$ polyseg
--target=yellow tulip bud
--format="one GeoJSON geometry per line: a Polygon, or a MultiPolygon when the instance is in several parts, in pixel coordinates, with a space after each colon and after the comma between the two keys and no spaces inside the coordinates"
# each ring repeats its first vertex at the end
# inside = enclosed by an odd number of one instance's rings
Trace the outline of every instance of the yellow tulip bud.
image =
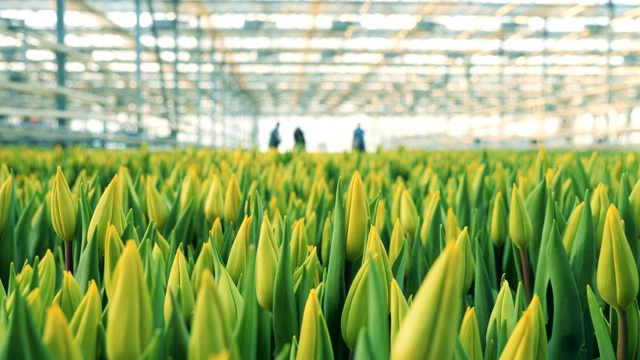
{"type": "MultiPolygon", "coordinates": [[[[437,214],[440,210],[440,197],[441,195],[439,191],[437,191],[427,197],[424,208],[423,217],[424,221],[423,221],[420,233],[421,238],[423,245],[426,245],[427,237],[431,229],[430,228],[431,226],[435,226],[439,227],[441,225],[439,221],[432,224],[432,220],[437,214]]],[[[438,220],[440,219],[438,216],[438,220]]]]}
{"type": "Polygon", "coordinates": [[[502,247],[506,239],[507,234],[508,230],[508,224],[507,211],[505,203],[503,199],[502,192],[498,192],[495,198],[492,213],[490,227],[490,234],[493,244],[497,247],[502,247]]]}
{"type": "Polygon", "coordinates": [[[405,239],[405,232],[399,219],[396,219],[391,235],[390,243],[389,248],[389,260],[392,265],[398,256],[403,243],[405,239]]]}
{"type": "Polygon", "coordinates": [[[118,261],[124,249],[124,245],[114,225],[110,225],[107,232],[105,243],[105,254],[103,282],[107,294],[110,294],[111,286],[111,280],[118,261]]]}
{"type": "Polygon", "coordinates": [[[273,294],[276,270],[279,259],[278,243],[275,237],[275,234],[267,215],[265,214],[261,227],[259,240],[256,255],[256,292],[257,300],[261,307],[269,311],[272,311],[273,299],[273,294]]]}
{"type": "Polygon", "coordinates": [[[54,258],[51,250],[47,249],[45,255],[42,259],[39,264],[38,270],[39,280],[39,285],[41,292],[42,300],[43,304],[48,306],[52,301],[55,295],[56,273],[56,266],[54,258]]]}
{"type": "Polygon", "coordinates": [[[395,341],[396,335],[402,324],[403,319],[408,311],[409,307],[405,298],[396,280],[392,278],[391,284],[390,299],[391,327],[390,331],[391,341],[392,344],[395,341]]]}
{"type": "Polygon", "coordinates": [[[453,357],[457,323],[452,319],[458,319],[461,310],[463,274],[460,270],[462,255],[458,245],[454,243],[449,243],[431,267],[420,287],[406,315],[391,347],[391,359],[449,359],[453,357]]]}
{"type": "Polygon", "coordinates": [[[67,319],[71,319],[76,310],[82,301],[83,295],[81,288],[71,273],[66,270],[63,274],[63,278],[61,288],[54,298],[53,303],[60,306],[67,319]]]}
{"type": "Polygon", "coordinates": [[[44,343],[49,347],[53,356],[58,359],[64,359],[81,360],[82,356],[80,351],[77,346],[69,329],[67,321],[61,309],[57,305],[47,308],[46,324],[43,336],[44,343]]]}
{"type": "Polygon", "coordinates": [[[537,294],[535,294],[527,310],[524,311],[507,342],[500,357],[501,360],[544,360],[548,359],[548,352],[547,337],[541,305],[537,294]]]}
{"type": "Polygon", "coordinates": [[[87,292],[79,306],[70,323],[69,327],[74,336],[75,342],[82,350],[88,359],[95,359],[98,347],[98,327],[101,320],[102,308],[100,294],[95,282],[91,280],[87,292]]]}
{"type": "Polygon", "coordinates": [[[489,337],[492,327],[496,325],[496,333],[500,331],[503,325],[507,326],[506,333],[508,338],[512,331],[515,323],[516,316],[515,307],[511,291],[508,283],[505,279],[502,284],[502,286],[495,303],[490,317],[486,340],[489,341],[489,337]]]}
{"type": "Polygon", "coordinates": [[[200,195],[200,189],[201,185],[198,176],[197,167],[194,165],[192,165],[187,172],[185,176],[181,186],[180,201],[180,208],[184,211],[188,205],[190,201],[193,201],[193,208],[197,209],[199,205],[200,195]]]}
{"type": "Polygon", "coordinates": [[[11,202],[13,189],[13,177],[10,176],[4,181],[0,187],[0,235],[3,233],[4,227],[8,219],[11,202]]]}
{"type": "Polygon", "coordinates": [[[604,185],[601,182],[594,191],[593,196],[591,200],[591,204],[593,220],[595,229],[597,250],[597,254],[599,254],[601,250],[601,246],[603,238],[604,227],[607,215],[608,210],[607,209],[610,204],[604,185]]]}
{"type": "Polygon", "coordinates": [[[198,295],[196,301],[193,320],[188,348],[188,360],[208,360],[210,356],[215,355],[227,350],[234,354],[234,342],[230,328],[235,324],[228,324],[224,313],[216,286],[213,277],[209,271],[205,270],[198,288],[198,295]]]}
{"type": "Polygon", "coordinates": [[[311,289],[308,296],[303,315],[300,336],[300,340],[297,351],[296,359],[334,359],[331,341],[326,323],[324,319],[318,297],[315,289],[311,289]]]}
{"type": "Polygon", "coordinates": [[[562,239],[567,254],[570,254],[577,232],[580,222],[580,220],[584,206],[584,201],[577,206],[573,210],[568,220],[562,239]]]}
{"type": "Polygon", "coordinates": [[[596,273],[598,290],[603,300],[619,311],[624,311],[632,304],[638,293],[639,289],[639,284],[638,273],[634,259],[623,229],[622,221],[617,209],[614,205],[610,205],[607,211],[606,220],[604,224],[602,244],[596,273]]]}
{"type": "Polygon", "coordinates": [[[98,242],[98,247],[100,256],[104,255],[105,242],[105,238],[107,231],[108,225],[111,224],[116,228],[118,234],[122,234],[124,230],[126,221],[123,210],[121,200],[121,189],[119,185],[118,175],[115,175],[113,179],[104,192],[97,205],[89,224],[87,236],[88,241],[93,241],[95,233],[95,238],[98,242]]]}
{"type": "Polygon", "coordinates": [[[242,202],[242,195],[241,190],[237,181],[235,174],[232,174],[231,178],[227,186],[227,189],[225,197],[224,210],[224,219],[229,222],[235,222],[238,216],[242,202]]]}
{"type": "Polygon", "coordinates": [[[459,236],[461,232],[458,223],[457,218],[452,208],[447,209],[447,215],[445,229],[445,237],[446,241],[455,241],[459,236]]]}
{"type": "Polygon", "coordinates": [[[221,271],[216,283],[223,316],[226,316],[226,324],[236,324],[240,319],[244,305],[244,301],[242,297],[227,271],[221,267],[221,271]]]}
{"type": "Polygon", "coordinates": [[[523,198],[516,185],[514,184],[512,188],[510,212],[509,217],[509,233],[514,244],[520,249],[525,249],[531,241],[532,237],[532,226],[530,218],[524,203],[523,198]]]}
{"type": "Polygon", "coordinates": [[[304,263],[308,253],[307,248],[308,243],[307,236],[304,223],[304,218],[294,221],[293,228],[290,242],[291,246],[291,255],[290,253],[292,269],[296,269],[297,268],[304,263]]]}
{"type": "Polygon", "coordinates": [[[111,292],[109,300],[109,310],[107,315],[106,342],[106,353],[110,359],[127,359],[138,358],[145,350],[152,336],[152,309],[146,281],[144,277],[142,262],[134,241],[128,241],[113,273],[111,285],[111,292]]]}
{"type": "Polygon", "coordinates": [[[202,275],[205,269],[213,273],[214,271],[215,265],[213,249],[210,241],[203,244],[203,245],[197,260],[194,266],[191,276],[191,287],[197,296],[197,288],[200,283],[202,275]]]}
{"type": "Polygon", "coordinates": [[[249,229],[252,219],[252,215],[244,219],[236,236],[232,245],[227,263],[227,268],[226,268],[234,282],[237,283],[242,273],[244,273],[246,265],[247,250],[249,243],[249,229]]]}
{"type": "Polygon", "coordinates": [[[213,222],[217,219],[223,217],[225,207],[224,206],[224,190],[221,182],[218,176],[214,173],[210,188],[206,199],[204,208],[205,214],[209,221],[213,222]]]}
{"type": "Polygon", "coordinates": [[[214,243],[216,245],[218,252],[222,252],[224,247],[224,243],[225,239],[224,238],[222,226],[220,218],[217,218],[214,222],[212,226],[211,233],[213,237],[214,243]]]}
{"type": "Polygon", "coordinates": [[[146,182],[146,192],[147,212],[148,220],[153,220],[160,231],[163,230],[167,220],[169,212],[167,204],[165,202],[163,197],[157,189],[152,180],[149,177],[146,182]]]}
{"type": "Polygon", "coordinates": [[[460,248],[463,260],[461,264],[464,268],[463,287],[463,293],[466,294],[469,290],[471,284],[475,277],[475,261],[474,259],[467,227],[465,227],[460,234],[456,241],[457,244],[460,248]]]}
{"type": "Polygon", "coordinates": [[[367,223],[369,216],[369,205],[367,200],[363,183],[358,171],[356,171],[352,177],[347,197],[347,201],[345,209],[346,221],[346,255],[349,261],[354,261],[363,254],[364,247],[365,235],[367,223]]]}
{"type": "Polygon", "coordinates": [[[387,212],[385,206],[385,201],[384,199],[380,199],[377,206],[376,220],[374,224],[379,231],[380,232],[384,232],[386,221],[385,221],[387,214],[387,212]]]}
{"type": "Polygon", "coordinates": [[[415,233],[418,226],[419,218],[416,206],[408,190],[405,189],[402,194],[401,200],[400,213],[400,219],[405,230],[410,238],[413,238],[415,233]]]}
{"type": "Polygon", "coordinates": [[[179,248],[176,252],[167,283],[167,289],[164,302],[164,314],[165,322],[168,322],[173,310],[173,303],[171,299],[171,294],[180,297],[181,311],[184,321],[188,320],[193,310],[195,301],[187,266],[187,261],[180,249],[179,248]]]}
{"type": "Polygon", "coordinates": [[[55,231],[64,241],[72,241],[74,238],[76,229],[77,209],[76,201],[74,199],[68,184],[62,172],[61,167],[58,166],[56,175],[52,189],[51,202],[51,211],[52,224],[55,231]]]}
{"type": "Polygon", "coordinates": [[[395,186],[393,193],[393,201],[391,211],[391,221],[395,222],[395,220],[400,218],[402,197],[405,190],[404,182],[400,179],[395,186]]]}
{"type": "Polygon", "coordinates": [[[469,360],[480,360],[484,359],[481,344],[479,329],[474,307],[468,307],[463,319],[459,334],[460,340],[468,356],[469,360]]]}

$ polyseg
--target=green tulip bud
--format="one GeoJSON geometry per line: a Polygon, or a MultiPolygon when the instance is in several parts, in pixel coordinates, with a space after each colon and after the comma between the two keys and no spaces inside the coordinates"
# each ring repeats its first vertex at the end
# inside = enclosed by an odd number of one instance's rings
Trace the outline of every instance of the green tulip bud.
{"type": "Polygon", "coordinates": [[[514,184],[512,188],[510,212],[509,215],[509,233],[514,244],[520,249],[526,249],[531,241],[532,237],[532,224],[521,194],[518,190],[517,186],[514,184]]]}
{"type": "Polygon", "coordinates": [[[384,199],[380,199],[377,206],[376,212],[376,216],[375,225],[379,232],[384,232],[386,221],[387,212],[385,206],[385,201],[384,199]]]}
{"type": "Polygon", "coordinates": [[[213,273],[215,268],[215,263],[213,249],[210,241],[203,244],[203,245],[197,260],[194,266],[191,276],[191,287],[193,290],[195,295],[197,295],[197,290],[201,280],[202,275],[206,269],[213,273]]]}
{"type": "Polygon", "coordinates": [[[29,309],[30,309],[33,316],[34,323],[38,331],[42,331],[44,324],[45,307],[42,301],[40,290],[41,289],[37,288],[31,291],[27,296],[25,300],[29,309]]]}
{"type": "Polygon", "coordinates": [[[318,297],[315,289],[311,289],[306,303],[303,316],[299,343],[296,356],[297,359],[333,359],[333,352],[330,337],[326,323],[324,319],[318,297]]]}
{"type": "Polygon", "coordinates": [[[416,206],[408,190],[405,189],[402,194],[400,205],[400,219],[404,228],[408,235],[411,239],[414,235],[418,226],[419,218],[416,206]]]}
{"type": "Polygon", "coordinates": [[[458,325],[456,321],[451,320],[459,318],[462,304],[462,297],[463,273],[459,270],[462,259],[461,251],[458,245],[450,242],[433,264],[421,285],[403,321],[391,347],[391,359],[449,359],[453,357],[454,344],[458,325]]]}
{"type": "Polygon", "coordinates": [[[360,174],[357,170],[352,177],[347,197],[347,201],[345,209],[346,241],[346,255],[348,260],[352,262],[362,255],[364,248],[365,234],[369,216],[369,206],[360,174]]]}
{"type": "Polygon", "coordinates": [[[13,189],[13,177],[9,176],[2,184],[0,187],[0,235],[2,234],[6,223],[8,219],[11,202],[13,189]]]}
{"type": "Polygon", "coordinates": [[[394,225],[391,235],[390,243],[389,248],[389,261],[392,265],[398,256],[405,239],[405,232],[399,219],[396,219],[394,225]]]}
{"type": "Polygon", "coordinates": [[[431,229],[430,226],[435,226],[440,227],[440,221],[431,221],[438,215],[437,219],[440,220],[438,213],[440,210],[440,197],[441,195],[439,191],[437,191],[428,196],[425,203],[424,211],[423,221],[420,233],[421,238],[423,245],[426,245],[427,237],[431,229]]]}
{"type": "Polygon", "coordinates": [[[53,303],[60,306],[67,319],[71,319],[73,316],[76,310],[82,301],[83,295],[81,288],[71,273],[66,270],[63,274],[62,286],[54,298],[53,303]]]}
{"type": "Polygon", "coordinates": [[[223,268],[221,268],[220,276],[216,280],[217,289],[221,306],[223,311],[222,313],[226,318],[226,324],[235,324],[239,322],[241,317],[242,311],[244,307],[244,301],[236,286],[227,271],[223,268]]]}
{"type": "Polygon", "coordinates": [[[591,200],[591,205],[594,224],[595,229],[597,250],[597,254],[599,254],[601,250],[601,246],[603,238],[604,227],[606,220],[608,210],[607,209],[610,204],[605,187],[601,182],[594,191],[593,196],[591,200]]]}
{"type": "Polygon", "coordinates": [[[514,327],[516,318],[516,312],[513,297],[508,282],[504,279],[502,286],[495,303],[489,319],[489,325],[487,333],[487,341],[489,341],[489,337],[493,326],[495,326],[497,334],[501,330],[502,326],[507,326],[506,331],[507,337],[510,335],[514,327]]]}
{"type": "Polygon", "coordinates": [[[366,326],[368,309],[368,284],[370,277],[370,273],[369,269],[371,265],[371,261],[367,258],[358,271],[349,289],[341,317],[341,330],[343,338],[350,349],[354,349],[359,332],[366,326]]]}
{"type": "Polygon", "coordinates": [[[172,292],[175,296],[179,296],[179,302],[182,307],[181,310],[182,315],[185,322],[188,320],[193,310],[195,301],[187,266],[187,261],[180,249],[177,249],[169,275],[164,303],[164,314],[165,322],[168,322],[173,310],[171,296],[172,292]]]}
{"type": "Polygon", "coordinates": [[[80,351],[76,345],[69,329],[67,321],[63,312],[58,306],[55,305],[47,308],[46,325],[43,336],[44,343],[49,347],[53,356],[58,359],[82,360],[82,356],[80,351]]]}
{"type": "Polygon", "coordinates": [[[321,249],[322,261],[326,264],[328,264],[328,260],[330,252],[330,248],[332,235],[332,227],[331,220],[329,216],[327,216],[324,223],[322,235],[321,245],[321,249]]]}
{"type": "Polygon", "coordinates": [[[469,360],[480,360],[484,359],[481,344],[479,329],[474,307],[468,307],[463,318],[459,334],[460,340],[468,356],[469,360]]]}
{"type": "Polygon", "coordinates": [[[490,227],[490,234],[493,244],[497,247],[502,247],[506,239],[507,234],[508,230],[508,222],[507,211],[505,203],[503,199],[502,192],[498,192],[495,198],[492,213],[490,227]]]}
{"type": "Polygon", "coordinates": [[[111,284],[111,293],[109,299],[109,308],[107,316],[106,341],[106,353],[110,359],[127,359],[138,358],[145,350],[152,336],[153,319],[151,302],[143,271],[142,262],[134,241],[128,241],[113,273],[111,284]]]}
{"type": "Polygon", "coordinates": [[[598,289],[601,296],[604,301],[619,311],[624,311],[632,304],[638,293],[639,289],[639,282],[637,268],[630,248],[624,232],[621,219],[615,205],[610,205],[607,211],[606,220],[604,224],[602,244],[596,272],[598,289]]]}
{"type": "Polygon", "coordinates": [[[405,190],[404,182],[400,179],[395,186],[395,190],[393,192],[393,201],[391,211],[391,221],[395,222],[396,219],[400,219],[400,215],[401,211],[400,211],[402,199],[403,194],[405,190]]]}
{"type": "Polygon", "coordinates": [[[214,222],[217,219],[223,217],[224,211],[224,190],[221,182],[218,176],[214,173],[210,188],[206,199],[204,208],[205,214],[207,218],[210,222],[214,222]]]}
{"type": "Polygon", "coordinates": [[[244,219],[233,243],[230,252],[226,268],[234,282],[237,283],[242,273],[244,273],[246,265],[247,249],[249,245],[250,226],[252,219],[252,215],[244,219]]]}
{"type": "Polygon", "coordinates": [[[260,235],[256,255],[256,294],[259,305],[266,310],[271,311],[273,304],[273,296],[275,277],[279,257],[278,244],[272,227],[267,215],[265,213],[260,231],[260,235]]]}
{"type": "Polygon", "coordinates": [[[51,212],[52,224],[55,231],[64,241],[72,241],[74,238],[76,229],[77,209],[76,201],[74,199],[68,184],[62,172],[61,167],[58,166],[56,175],[52,189],[51,198],[51,212]]]}
{"type": "MultiPolygon", "coordinates": [[[[39,283],[43,304],[47,305],[51,304],[55,295],[56,275],[56,267],[55,260],[51,251],[48,248],[45,255],[40,262],[38,267],[39,283]]],[[[0,303],[2,296],[0,293],[0,303]]]]}
{"type": "Polygon", "coordinates": [[[154,184],[150,177],[146,182],[146,188],[147,216],[149,221],[153,220],[160,231],[163,230],[167,220],[169,212],[168,207],[165,202],[163,197],[157,189],[154,184]]]}
{"type": "Polygon", "coordinates": [[[224,243],[225,239],[224,238],[222,226],[220,218],[217,218],[214,222],[212,226],[211,233],[213,237],[214,243],[216,245],[218,252],[222,252],[224,247],[224,243]]]}
{"type": "Polygon", "coordinates": [[[94,235],[98,243],[98,247],[100,256],[104,255],[105,243],[105,238],[109,224],[115,226],[118,234],[122,234],[124,230],[126,221],[123,210],[121,200],[121,189],[119,185],[118,175],[115,176],[102,195],[97,205],[89,224],[87,236],[88,241],[94,241],[94,235]]]}
{"type": "Polygon", "coordinates": [[[307,245],[308,245],[307,235],[305,230],[304,217],[294,222],[290,241],[291,247],[291,258],[292,270],[297,268],[304,263],[308,253],[307,245]]]}
{"type": "Polygon", "coordinates": [[[393,278],[391,267],[388,256],[381,239],[375,227],[371,225],[366,248],[366,254],[373,259],[373,263],[378,269],[383,278],[385,301],[386,308],[389,309],[389,302],[390,284],[393,278]]]}
{"type": "Polygon", "coordinates": [[[500,357],[501,360],[544,360],[548,359],[548,351],[547,338],[544,320],[544,317],[538,296],[535,294],[527,310],[524,311],[507,342],[500,357]]]}
{"type": "Polygon", "coordinates": [[[577,232],[580,222],[580,220],[584,206],[584,201],[577,206],[573,210],[569,218],[562,238],[563,244],[567,253],[570,254],[577,232]]]}
{"type": "Polygon", "coordinates": [[[193,201],[193,207],[194,209],[198,208],[199,204],[200,196],[200,190],[201,184],[198,175],[197,167],[194,165],[192,165],[187,172],[182,182],[180,196],[180,208],[183,212],[188,205],[190,201],[193,201]]]}
{"type": "Polygon", "coordinates": [[[118,261],[124,249],[124,245],[114,225],[110,225],[107,232],[105,243],[105,252],[104,271],[103,275],[104,281],[104,287],[107,293],[110,294],[111,286],[111,280],[118,261]]]}
{"type": "Polygon", "coordinates": [[[468,229],[469,228],[465,227],[460,234],[456,241],[457,244],[460,248],[463,260],[462,259],[462,263],[464,267],[463,288],[463,293],[466,294],[469,290],[472,282],[475,278],[475,263],[471,246],[470,238],[468,233],[468,229]]]}
{"type": "Polygon", "coordinates": [[[238,216],[240,209],[242,201],[242,193],[236,178],[235,174],[232,174],[231,178],[227,186],[227,189],[225,197],[224,210],[224,219],[229,222],[235,222],[238,216]]]}
{"type": "Polygon", "coordinates": [[[99,290],[96,285],[95,281],[91,281],[87,292],[79,306],[70,323],[69,327],[74,336],[75,342],[82,350],[88,359],[95,359],[98,348],[98,327],[101,320],[102,308],[99,290]]]}

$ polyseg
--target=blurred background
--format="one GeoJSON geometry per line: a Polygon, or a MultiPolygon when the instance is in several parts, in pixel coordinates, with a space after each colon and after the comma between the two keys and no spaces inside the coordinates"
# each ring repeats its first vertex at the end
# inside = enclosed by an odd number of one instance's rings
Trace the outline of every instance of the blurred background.
{"type": "Polygon", "coordinates": [[[365,132],[367,150],[398,147],[435,149],[506,148],[534,148],[542,144],[551,148],[631,147],[640,144],[640,6],[639,0],[526,0],[511,1],[489,0],[367,1],[305,0],[1,0],[0,5],[0,144],[81,145],[111,148],[138,146],[143,140],[155,147],[189,146],[267,149],[271,130],[280,122],[281,151],[293,148],[293,130],[298,127],[305,133],[307,151],[337,152],[351,149],[353,132],[359,122],[365,132]]]}

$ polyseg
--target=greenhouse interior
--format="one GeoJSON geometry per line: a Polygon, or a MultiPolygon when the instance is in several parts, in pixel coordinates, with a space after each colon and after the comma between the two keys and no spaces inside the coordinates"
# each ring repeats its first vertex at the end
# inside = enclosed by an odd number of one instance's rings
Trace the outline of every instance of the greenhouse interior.
{"type": "Polygon", "coordinates": [[[263,360],[640,360],[640,0],[0,0],[0,359],[51,360],[263,360]]]}

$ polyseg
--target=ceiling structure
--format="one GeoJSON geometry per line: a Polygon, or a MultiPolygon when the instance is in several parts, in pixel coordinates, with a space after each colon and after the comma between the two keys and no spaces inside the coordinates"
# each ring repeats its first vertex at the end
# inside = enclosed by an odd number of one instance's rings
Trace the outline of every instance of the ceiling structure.
{"type": "Polygon", "coordinates": [[[193,1],[189,0],[7,0],[0,2],[0,91],[21,93],[22,103],[14,98],[4,113],[19,114],[46,107],[56,108],[56,97],[65,95],[70,106],[57,115],[67,117],[69,111],[90,113],[86,117],[119,121],[120,117],[137,118],[139,127],[146,121],[165,119],[166,126],[174,132],[197,135],[203,131],[217,131],[222,145],[227,133],[242,133],[241,143],[251,144],[258,117],[299,116],[328,116],[337,118],[362,114],[375,118],[438,116],[494,117],[515,120],[531,117],[569,119],[584,113],[605,114],[613,110],[624,113],[640,105],[640,6],[636,0],[535,0],[531,1],[461,0],[396,1],[264,0],[193,1]],[[64,44],[59,44],[56,37],[56,2],[66,5],[64,44]],[[66,53],[66,86],[56,86],[56,53],[66,53]],[[26,68],[27,79],[9,79],[26,68]],[[136,27],[137,11],[140,15],[140,28],[136,27]],[[33,95],[44,100],[33,102],[33,95]]]}

